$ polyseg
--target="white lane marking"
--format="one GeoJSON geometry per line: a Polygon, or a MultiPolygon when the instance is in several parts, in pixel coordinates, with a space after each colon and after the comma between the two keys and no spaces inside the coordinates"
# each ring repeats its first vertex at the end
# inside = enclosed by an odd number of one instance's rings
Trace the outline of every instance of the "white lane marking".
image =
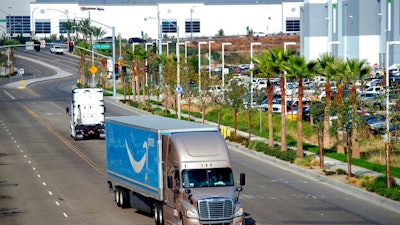
{"type": "Polygon", "coordinates": [[[12,100],[16,100],[15,99],[11,94],[6,91],[4,91],[6,95],[7,94],[12,100]]]}
{"type": "Polygon", "coordinates": [[[49,195],[53,195],[51,191],[48,191],[49,195]]]}
{"type": "Polygon", "coordinates": [[[63,213],[64,217],[68,218],[67,217],[69,216],[65,213],[63,213]]]}
{"type": "Polygon", "coordinates": [[[41,183],[45,186],[46,186],[46,183],[45,182],[41,183]]]}
{"type": "Polygon", "coordinates": [[[58,201],[55,201],[55,203],[58,207],[60,205],[58,201]]]}

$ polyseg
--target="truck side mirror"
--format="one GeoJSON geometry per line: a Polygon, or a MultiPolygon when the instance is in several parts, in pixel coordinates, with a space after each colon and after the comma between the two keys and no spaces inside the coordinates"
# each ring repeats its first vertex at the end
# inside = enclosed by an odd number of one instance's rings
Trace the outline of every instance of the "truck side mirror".
{"type": "Polygon", "coordinates": [[[243,186],[245,185],[245,175],[246,174],[242,173],[240,175],[240,185],[243,186]]]}
{"type": "Polygon", "coordinates": [[[67,107],[66,110],[66,114],[69,115],[70,115],[69,107],[67,107]]]}
{"type": "Polygon", "coordinates": [[[169,189],[172,189],[173,187],[173,180],[172,176],[168,176],[167,179],[167,183],[169,184],[167,184],[169,189]]]}

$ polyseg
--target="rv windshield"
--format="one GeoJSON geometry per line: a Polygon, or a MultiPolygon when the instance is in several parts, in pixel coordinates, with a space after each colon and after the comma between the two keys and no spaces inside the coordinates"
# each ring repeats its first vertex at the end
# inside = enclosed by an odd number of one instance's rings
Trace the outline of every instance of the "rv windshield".
{"type": "Polygon", "coordinates": [[[182,171],[183,187],[186,188],[202,187],[225,186],[233,186],[234,184],[233,176],[231,168],[215,168],[211,169],[198,169],[184,170],[182,171]]]}

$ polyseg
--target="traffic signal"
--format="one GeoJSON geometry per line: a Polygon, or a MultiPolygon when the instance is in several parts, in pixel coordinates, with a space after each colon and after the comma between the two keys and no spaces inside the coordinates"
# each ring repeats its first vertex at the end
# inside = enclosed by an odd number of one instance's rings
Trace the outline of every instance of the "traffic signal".
{"type": "Polygon", "coordinates": [[[34,48],[36,52],[39,52],[40,50],[40,42],[38,41],[34,41],[34,48]]]}
{"type": "Polygon", "coordinates": [[[124,64],[122,67],[122,75],[125,76],[127,71],[126,67],[124,64]]]}
{"type": "Polygon", "coordinates": [[[156,47],[156,42],[153,42],[153,53],[156,54],[156,49],[157,45],[156,47]]]}
{"type": "Polygon", "coordinates": [[[119,64],[116,63],[114,67],[114,70],[115,74],[119,74],[119,64]]]}
{"type": "Polygon", "coordinates": [[[145,68],[145,72],[148,73],[149,71],[149,65],[146,65],[145,68]]]}
{"type": "Polygon", "coordinates": [[[74,47],[73,42],[69,42],[69,52],[73,52],[74,47]]]}

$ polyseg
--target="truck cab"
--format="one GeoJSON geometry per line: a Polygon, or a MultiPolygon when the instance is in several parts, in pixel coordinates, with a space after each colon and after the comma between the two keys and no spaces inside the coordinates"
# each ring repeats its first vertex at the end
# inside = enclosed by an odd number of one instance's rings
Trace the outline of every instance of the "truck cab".
{"type": "MultiPolygon", "coordinates": [[[[169,135],[165,137],[168,141],[163,142],[168,146],[163,146],[165,155],[165,159],[164,164],[166,173],[164,178],[165,192],[165,201],[162,207],[162,211],[157,214],[163,214],[164,221],[156,218],[157,225],[166,224],[233,224],[244,224],[244,214],[242,205],[238,197],[243,185],[245,184],[245,177],[242,173],[240,187],[235,187],[233,174],[227,149],[226,143],[222,136],[212,132],[192,132],[190,133],[182,133],[169,135]]],[[[159,206],[154,210],[160,210],[159,206]]]]}

